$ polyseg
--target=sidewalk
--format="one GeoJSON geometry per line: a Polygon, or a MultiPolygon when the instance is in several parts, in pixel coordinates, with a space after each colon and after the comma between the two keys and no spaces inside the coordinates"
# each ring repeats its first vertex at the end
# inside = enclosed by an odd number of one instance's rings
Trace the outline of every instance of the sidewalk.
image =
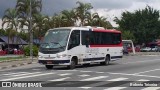
{"type": "MultiPolygon", "coordinates": [[[[0,70],[3,69],[9,68],[16,67],[29,64],[36,63],[38,62],[38,59],[37,58],[33,58],[33,62],[30,58],[24,58],[20,59],[16,59],[1,61],[0,64],[0,70]]],[[[7,57],[5,58],[10,57],[18,57],[20,56],[12,55],[8,55],[4,56],[0,56],[0,58],[4,58],[7,57]]]]}
{"type": "Polygon", "coordinates": [[[130,53],[129,52],[129,56],[136,56],[149,55],[160,55],[160,52],[136,52],[136,54],[130,53]]]}

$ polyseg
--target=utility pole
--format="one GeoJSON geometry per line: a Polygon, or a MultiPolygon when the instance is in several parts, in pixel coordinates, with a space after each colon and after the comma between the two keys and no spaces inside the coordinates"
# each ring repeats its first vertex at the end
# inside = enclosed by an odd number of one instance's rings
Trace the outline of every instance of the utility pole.
{"type": "Polygon", "coordinates": [[[28,20],[30,21],[29,28],[29,32],[30,34],[29,33],[30,37],[30,58],[32,61],[33,63],[33,37],[32,24],[32,5],[31,1],[33,0],[30,0],[30,11],[29,15],[30,19],[28,20]]]}

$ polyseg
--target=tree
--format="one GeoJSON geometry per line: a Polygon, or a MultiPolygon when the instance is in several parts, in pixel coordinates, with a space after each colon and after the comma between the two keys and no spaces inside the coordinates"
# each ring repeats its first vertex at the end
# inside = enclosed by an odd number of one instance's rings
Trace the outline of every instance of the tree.
{"type": "Polygon", "coordinates": [[[86,25],[89,26],[87,25],[93,26],[97,26],[96,23],[99,18],[99,17],[98,13],[94,13],[92,14],[88,12],[87,14],[86,12],[86,18],[84,22],[84,25],[86,25]]]}
{"type": "Polygon", "coordinates": [[[62,21],[65,25],[63,26],[74,26],[75,24],[75,20],[76,22],[77,18],[73,10],[64,10],[61,12],[62,16],[62,21]]]}
{"type": "Polygon", "coordinates": [[[0,36],[6,35],[6,33],[4,29],[0,29],[0,36]]]}
{"type": "Polygon", "coordinates": [[[115,21],[118,25],[119,23],[119,28],[121,28],[121,30],[130,32],[131,33],[132,33],[135,38],[135,41],[139,44],[151,42],[152,40],[157,39],[160,33],[160,29],[159,31],[160,26],[158,25],[160,25],[159,16],[159,11],[157,10],[155,10],[149,6],[146,6],[146,8],[141,10],[136,10],[136,11],[132,13],[128,11],[122,13],[122,15],[121,19],[118,19],[116,16],[115,21]]]}
{"type": "Polygon", "coordinates": [[[89,13],[89,10],[93,8],[91,4],[89,3],[84,3],[77,1],[76,4],[80,5],[76,8],[75,9],[76,16],[77,16],[80,21],[80,26],[83,26],[84,24],[84,22],[86,18],[87,13],[89,13]]]}
{"type": "MultiPolygon", "coordinates": [[[[4,29],[4,25],[7,24],[7,32],[6,30],[8,37],[8,49],[9,47],[9,42],[13,41],[12,42],[13,44],[14,40],[14,36],[18,34],[16,34],[18,27],[17,13],[18,12],[14,9],[7,9],[4,14],[4,15],[2,19],[3,23],[2,21],[2,26],[4,29]]],[[[19,39],[15,39],[18,40],[15,42],[18,42],[19,39]]]]}
{"type": "Polygon", "coordinates": [[[3,23],[2,21],[2,26],[4,29],[4,25],[7,24],[7,28],[13,29],[17,29],[15,30],[17,31],[18,24],[17,13],[16,9],[7,9],[4,14],[4,15],[2,19],[3,23]]]}
{"type": "MultiPolygon", "coordinates": [[[[31,12],[34,17],[35,14],[39,14],[42,8],[42,0],[22,0],[17,0],[16,8],[18,12],[19,17],[21,20],[21,27],[23,28],[24,25],[29,27],[30,21],[29,23],[30,18],[29,14],[30,16],[30,1],[31,1],[32,5],[31,3],[32,7],[31,5],[32,11],[33,12],[31,12]]],[[[32,19],[34,18],[33,16],[32,19]]]]}

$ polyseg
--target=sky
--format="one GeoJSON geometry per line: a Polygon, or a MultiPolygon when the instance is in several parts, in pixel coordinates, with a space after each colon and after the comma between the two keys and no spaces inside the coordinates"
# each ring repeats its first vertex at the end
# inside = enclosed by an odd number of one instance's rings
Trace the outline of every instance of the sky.
{"type": "MultiPolygon", "coordinates": [[[[96,12],[101,16],[103,16],[107,18],[107,20],[111,22],[111,23],[114,27],[119,26],[113,21],[114,17],[118,17],[119,18],[121,17],[121,13],[127,11],[134,12],[134,11],[139,9],[143,9],[148,5],[155,9],[160,10],[160,0],[42,0],[42,14],[52,16],[56,13],[58,13],[65,9],[69,10],[77,6],[76,2],[79,1],[86,3],[91,3],[92,7],[93,5],[93,10],[92,8],[91,12],[96,12]]],[[[3,17],[4,13],[5,10],[9,8],[14,8],[17,0],[0,0],[0,28],[2,28],[1,23],[2,23],[1,18],[3,17]]]]}

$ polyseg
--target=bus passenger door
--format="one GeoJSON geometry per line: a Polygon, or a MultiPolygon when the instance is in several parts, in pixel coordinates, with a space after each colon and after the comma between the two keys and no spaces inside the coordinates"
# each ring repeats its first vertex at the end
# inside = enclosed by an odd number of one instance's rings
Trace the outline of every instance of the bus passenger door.
{"type": "Polygon", "coordinates": [[[91,55],[93,55],[92,52],[91,48],[90,47],[90,37],[91,31],[82,31],[82,38],[81,36],[82,42],[82,46],[86,48],[85,49],[84,55],[85,53],[83,61],[84,63],[88,63],[92,62],[92,60],[93,56],[91,55]]]}

